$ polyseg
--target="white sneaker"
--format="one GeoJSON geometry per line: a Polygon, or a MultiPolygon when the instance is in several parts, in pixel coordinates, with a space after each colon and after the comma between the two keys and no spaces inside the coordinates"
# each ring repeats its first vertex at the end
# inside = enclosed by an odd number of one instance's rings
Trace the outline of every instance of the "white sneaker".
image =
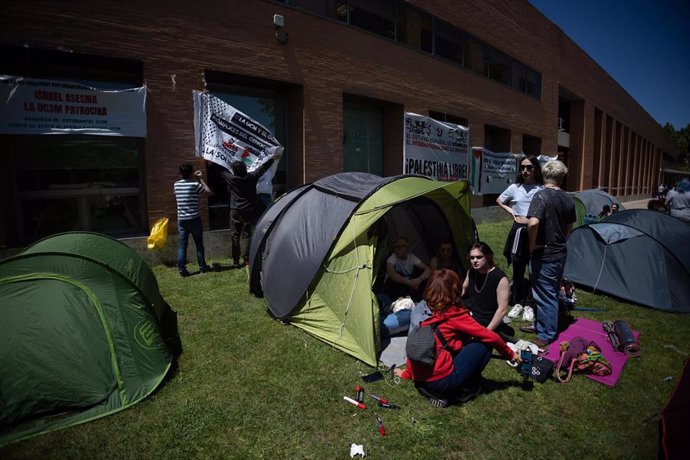
{"type": "Polygon", "coordinates": [[[528,322],[533,322],[534,320],[534,312],[532,307],[530,306],[525,306],[523,311],[522,320],[528,322]]]}
{"type": "Polygon", "coordinates": [[[515,304],[511,309],[507,315],[510,318],[517,318],[521,315],[523,310],[523,306],[520,304],[515,304]]]}

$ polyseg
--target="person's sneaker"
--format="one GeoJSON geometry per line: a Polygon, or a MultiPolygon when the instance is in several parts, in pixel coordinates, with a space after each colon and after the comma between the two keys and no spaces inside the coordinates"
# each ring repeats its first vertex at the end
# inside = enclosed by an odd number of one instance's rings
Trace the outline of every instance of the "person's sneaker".
{"type": "Polygon", "coordinates": [[[534,320],[534,311],[532,307],[526,305],[524,308],[522,316],[522,320],[528,322],[533,322],[534,320]]]}
{"type": "Polygon", "coordinates": [[[418,392],[427,398],[429,402],[432,406],[440,408],[444,408],[448,406],[448,400],[440,397],[430,392],[422,386],[416,386],[418,392]]]}
{"type": "Polygon", "coordinates": [[[187,269],[181,269],[183,270],[179,270],[179,275],[182,277],[187,277],[191,275],[187,269]]]}
{"type": "Polygon", "coordinates": [[[206,273],[212,271],[211,266],[210,268],[207,264],[206,266],[201,267],[199,271],[200,271],[201,274],[206,273]]]}
{"type": "Polygon", "coordinates": [[[510,318],[517,318],[521,315],[523,310],[523,306],[522,305],[518,303],[513,306],[507,315],[510,318]]]}
{"type": "Polygon", "coordinates": [[[536,333],[536,330],[534,324],[529,324],[531,325],[525,325],[521,327],[520,326],[520,331],[527,333],[536,333]]]}

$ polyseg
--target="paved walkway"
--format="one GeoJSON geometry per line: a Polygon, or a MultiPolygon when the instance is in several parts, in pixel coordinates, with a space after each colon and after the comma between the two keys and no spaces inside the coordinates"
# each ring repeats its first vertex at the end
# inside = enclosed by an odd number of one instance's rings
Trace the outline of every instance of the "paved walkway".
{"type": "Polygon", "coordinates": [[[650,199],[645,199],[643,200],[638,200],[634,201],[622,202],[623,206],[627,209],[647,209],[647,205],[650,199]]]}

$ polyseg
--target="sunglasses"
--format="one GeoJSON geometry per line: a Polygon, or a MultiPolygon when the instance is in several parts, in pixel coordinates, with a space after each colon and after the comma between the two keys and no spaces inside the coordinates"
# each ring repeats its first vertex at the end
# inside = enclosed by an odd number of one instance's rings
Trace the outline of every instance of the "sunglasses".
{"type": "Polygon", "coordinates": [[[534,166],[532,165],[520,165],[520,170],[528,170],[530,171],[534,169],[534,166]]]}

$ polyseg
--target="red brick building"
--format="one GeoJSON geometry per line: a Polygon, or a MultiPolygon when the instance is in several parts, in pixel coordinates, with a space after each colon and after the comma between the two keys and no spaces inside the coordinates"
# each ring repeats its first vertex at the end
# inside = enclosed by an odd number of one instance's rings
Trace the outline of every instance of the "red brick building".
{"type": "MultiPolygon", "coordinates": [[[[0,74],[59,80],[77,80],[110,89],[146,85],[146,138],[73,135],[29,136],[0,134],[0,163],[8,173],[0,203],[0,247],[16,247],[56,231],[79,229],[99,231],[118,236],[144,235],[160,216],[176,217],[172,189],[181,162],[194,160],[194,142],[192,90],[209,90],[270,128],[286,149],[274,182],[277,193],[334,173],[359,169],[386,176],[402,173],[403,112],[415,112],[470,127],[470,144],[498,151],[559,154],[569,167],[567,190],[601,187],[620,197],[649,196],[660,179],[660,167],[675,154],[673,145],[656,122],[601,67],[527,1],[377,0],[247,0],[181,2],[176,0],[137,2],[4,0],[0,6],[0,74]]],[[[203,216],[207,229],[227,228],[227,210],[223,191],[203,204],[203,216]]],[[[213,167],[208,170],[211,187],[223,188],[213,167]]]]}

